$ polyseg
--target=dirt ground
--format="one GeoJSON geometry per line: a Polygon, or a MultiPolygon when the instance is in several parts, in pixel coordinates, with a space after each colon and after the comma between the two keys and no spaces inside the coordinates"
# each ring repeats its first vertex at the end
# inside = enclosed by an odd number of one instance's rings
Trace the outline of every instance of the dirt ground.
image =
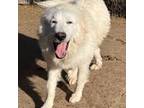
{"type": "MultiPolygon", "coordinates": [[[[121,18],[112,17],[112,25],[111,30],[108,36],[104,41],[101,47],[101,49],[103,60],[103,66],[101,70],[91,72],[89,81],[86,85],[83,93],[83,97],[81,101],[76,104],[72,104],[68,102],[68,100],[73,91],[75,86],[69,86],[68,84],[60,83],[58,85],[54,104],[54,108],[125,108],[125,97],[126,93],[125,88],[125,48],[126,44],[125,40],[125,19],[121,18]]],[[[21,5],[19,8],[19,32],[18,36],[19,62],[19,79],[18,83],[19,87],[19,101],[18,108],[40,108],[46,98],[46,88],[47,72],[40,66],[36,62],[37,59],[42,59],[40,50],[38,44],[37,27],[38,29],[39,19],[42,13],[42,9],[37,6],[28,6],[21,5]]]]}

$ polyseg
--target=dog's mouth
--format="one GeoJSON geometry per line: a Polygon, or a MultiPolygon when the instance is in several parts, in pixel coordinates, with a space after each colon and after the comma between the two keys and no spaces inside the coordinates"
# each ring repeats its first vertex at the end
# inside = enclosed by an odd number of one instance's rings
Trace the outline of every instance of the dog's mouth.
{"type": "Polygon", "coordinates": [[[65,57],[67,53],[67,50],[69,45],[69,41],[67,42],[62,41],[64,42],[58,42],[54,41],[53,43],[56,57],[59,59],[61,59],[65,57]]]}

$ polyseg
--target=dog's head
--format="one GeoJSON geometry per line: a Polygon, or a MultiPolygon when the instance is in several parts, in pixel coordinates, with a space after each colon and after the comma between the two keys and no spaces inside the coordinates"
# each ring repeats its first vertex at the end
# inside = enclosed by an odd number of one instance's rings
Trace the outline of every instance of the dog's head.
{"type": "MultiPolygon", "coordinates": [[[[46,11],[43,16],[41,22],[40,33],[41,31],[44,36],[51,36],[53,42],[52,42],[56,57],[60,59],[64,58],[68,52],[68,51],[71,41],[75,41],[81,31],[82,27],[83,24],[81,23],[82,17],[80,12],[78,8],[73,6],[74,5],[63,6],[65,5],[61,5],[59,6],[58,6],[51,8],[47,10],[46,11]]],[[[80,36],[79,39],[81,38],[80,36]]]]}

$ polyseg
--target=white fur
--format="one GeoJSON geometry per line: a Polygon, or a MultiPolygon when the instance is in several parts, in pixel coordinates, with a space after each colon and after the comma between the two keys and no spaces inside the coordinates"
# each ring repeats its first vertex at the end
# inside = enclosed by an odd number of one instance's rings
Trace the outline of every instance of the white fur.
{"type": "MultiPolygon", "coordinates": [[[[96,59],[96,64],[92,65],[91,69],[97,69],[101,68],[102,64],[102,60],[99,47],[106,36],[109,30],[110,26],[110,16],[108,11],[103,1],[104,0],[79,0],[75,1],[71,0],[57,0],[55,1],[51,1],[51,8],[48,8],[44,13],[41,19],[41,23],[39,32],[40,34],[40,40],[39,40],[42,51],[45,58],[47,62],[49,71],[47,87],[48,89],[48,96],[46,101],[42,108],[52,108],[55,95],[55,90],[58,79],[59,81],[61,71],[63,69],[68,72],[68,77],[70,84],[74,84],[77,80],[77,86],[75,92],[74,92],[69,100],[72,103],[78,102],[81,99],[84,86],[88,79],[89,69],[89,65],[93,57],[96,59]],[[54,33],[57,32],[65,32],[67,35],[65,41],[70,41],[68,49],[67,54],[63,59],[57,59],[55,56],[52,42],[54,38],[54,33]],[[66,24],[67,21],[71,21],[74,23],[70,24],[66,24]],[[53,20],[57,21],[57,24],[52,23],[52,19],[53,20]]],[[[45,6],[49,6],[50,1],[47,1],[45,6]]]]}
{"type": "Polygon", "coordinates": [[[78,68],[76,68],[72,70],[73,69],[71,69],[67,71],[69,84],[71,85],[76,83],[77,80],[78,68]]]}

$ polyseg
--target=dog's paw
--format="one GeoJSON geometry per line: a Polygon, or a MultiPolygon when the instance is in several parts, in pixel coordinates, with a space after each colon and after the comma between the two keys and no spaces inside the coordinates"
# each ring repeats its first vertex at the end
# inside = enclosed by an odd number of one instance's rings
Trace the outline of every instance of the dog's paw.
{"type": "Polygon", "coordinates": [[[69,100],[69,102],[74,103],[79,102],[81,99],[82,95],[81,94],[77,94],[76,93],[72,94],[72,95],[69,100]]]}
{"type": "Polygon", "coordinates": [[[90,67],[90,70],[98,70],[102,68],[102,62],[100,62],[96,64],[92,64],[90,67]]]}
{"type": "Polygon", "coordinates": [[[77,72],[73,72],[71,69],[68,73],[68,80],[70,85],[72,85],[76,83],[77,79],[77,72]]]}

